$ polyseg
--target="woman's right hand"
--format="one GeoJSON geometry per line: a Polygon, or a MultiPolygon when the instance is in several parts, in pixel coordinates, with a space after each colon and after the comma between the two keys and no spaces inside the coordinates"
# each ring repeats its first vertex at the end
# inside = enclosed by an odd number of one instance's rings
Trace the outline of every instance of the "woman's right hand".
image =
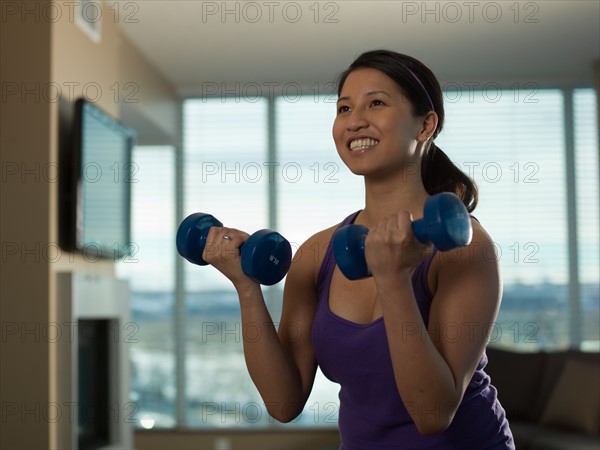
{"type": "Polygon", "coordinates": [[[431,251],[431,245],[423,245],[416,238],[412,230],[412,217],[408,211],[402,211],[386,217],[374,226],[370,228],[365,240],[365,258],[375,280],[388,278],[394,281],[400,273],[410,274],[416,265],[424,259],[431,251]]]}
{"type": "Polygon", "coordinates": [[[213,266],[227,277],[234,285],[238,291],[246,286],[257,285],[258,283],[247,276],[242,270],[241,261],[240,248],[244,242],[248,239],[249,234],[237,229],[224,227],[219,227],[213,226],[209,230],[206,240],[206,244],[202,256],[205,261],[213,266]]]}

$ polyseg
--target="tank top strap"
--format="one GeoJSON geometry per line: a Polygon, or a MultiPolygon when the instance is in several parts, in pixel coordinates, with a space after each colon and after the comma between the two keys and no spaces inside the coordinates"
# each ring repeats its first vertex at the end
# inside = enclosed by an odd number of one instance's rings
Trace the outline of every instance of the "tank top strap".
{"type": "MultiPolygon", "coordinates": [[[[317,280],[317,292],[320,294],[324,286],[328,288],[333,272],[335,265],[335,260],[333,256],[333,244],[332,246],[333,239],[330,239],[319,273],[317,280]]],[[[362,211],[359,210],[346,217],[338,226],[336,230],[343,226],[345,226],[353,223],[357,216],[362,211]]]]}

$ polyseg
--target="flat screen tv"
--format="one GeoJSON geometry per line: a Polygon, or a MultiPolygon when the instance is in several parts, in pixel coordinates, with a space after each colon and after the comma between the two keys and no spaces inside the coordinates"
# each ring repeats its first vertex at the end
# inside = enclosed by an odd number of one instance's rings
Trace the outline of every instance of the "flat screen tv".
{"type": "Polygon", "coordinates": [[[88,100],[81,98],[75,102],[73,113],[63,111],[68,107],[63,104],[61,118],[63,122],[60,132],[60,181],[59,234],[62,247],[69,251],[81,252],[87,260],[106,259],[119,259],[132,253],[131,232],[131,186],[134,174],[132,159],[132,151],[136,136],[135,132],[88,100]],[[72,124],[69,129],[64,122],[72,124]],[[71,120],[66,119],[70,114],[71,120]]]}

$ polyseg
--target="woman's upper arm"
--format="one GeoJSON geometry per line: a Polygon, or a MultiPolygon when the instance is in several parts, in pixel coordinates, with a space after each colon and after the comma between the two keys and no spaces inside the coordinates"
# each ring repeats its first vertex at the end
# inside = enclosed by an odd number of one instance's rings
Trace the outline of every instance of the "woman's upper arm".
{"type": "Polygon", "coordinates": [[[311,338],[311,328],[317,305],[316,280],[316,274],[322,258],[313,251],[308,251],[316,245],[314,236],[300,247],[295,256],[285,282],[282,313],[278,331],[280,341],[294,362],[298,369],[302,384],[302,395],[303,401],[307,400],[313,384],[317,366],[316,358],[313,350],[311,338]]]}
{"type": "Polygon", "coordinates": [[[478,222],[473,221],[473,239],[469,246],[436,255],[436,285],[429,318],[428,330],[434,344],[452,371],[457,391],[461,399],[485,348],[499,308],[502,292],[499,262],[495,247],[490,237],[478,222]]]}

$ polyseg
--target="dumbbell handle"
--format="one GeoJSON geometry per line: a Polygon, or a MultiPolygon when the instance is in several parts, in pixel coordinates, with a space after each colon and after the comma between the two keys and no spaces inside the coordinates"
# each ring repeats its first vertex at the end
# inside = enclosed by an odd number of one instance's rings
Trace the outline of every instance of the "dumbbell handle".
{"type": "MultiPolygon", "coordinates": [[[[342,228],[347,228],[348,231],[356,236],[355,238],[356,245],[351,248],[346,247],[346,251],[349,252],[356,253],[354,257],[355,264],[362,268],[362,272],[366,273],[369,276],[373,276],[367,265],[365,255],[365,243],[367,235],[369,231],[367,227],[363,225],[351,224],[353,225],[347,225],[342,228]]],[[[412,222],[412,229],[415,236],[422,244],[427,243],[427,229],[422,219],[412,222]]]]}
{"type": "MultiPolygon", "coordinates": [[[[412,222],[412,230],[414,235],[417,240],[423,244],[425,244],[429,242],[428,234],[427,229],[427,225],[423,219],[419,219],[412,222]]],[[[364,251],[365,245],[365,241],[369,230],[366,226],[362,225],[347,225],[349,226],[356,227],[357,229],[361,228],[360,243],[360,248],[364,251]]]]}

